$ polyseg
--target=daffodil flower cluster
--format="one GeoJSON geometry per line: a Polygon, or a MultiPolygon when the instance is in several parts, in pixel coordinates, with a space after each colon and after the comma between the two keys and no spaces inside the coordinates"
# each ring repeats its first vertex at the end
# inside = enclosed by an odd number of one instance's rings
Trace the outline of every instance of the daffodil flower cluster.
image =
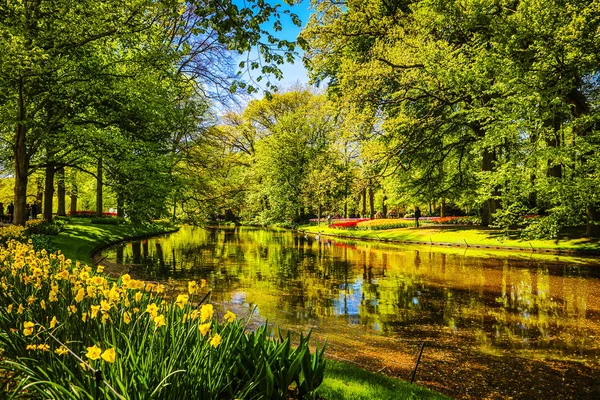
{"type": "MultiPolygon", "coordinates": [[[[234,312],[228,311],[221,317],[217,315],[212,304],[197,304],[205,295],[206,281],[189,282],[187,293],[176,294],[174,299],[166,297],[164,285],[141,281],[126,274],[115,280],[108,279],[101,267],[91,267],[66,259],[63,254],[35,250],[31,244],[10,240],[0,247],[0,344],[4,357],[12,361],[6,366],[15,370],[20,379],[37,383],[30,386],[43,398],[63,398],[64,393],[77,393],[84,397],[93,397],[95,381],[91,370],[101,370],[104,379],[118,389],[125,398],[157,397],[196,398],[196,393],[206,393],[202,398],[259,398],[257,382],[266,379],[265,370],[255,366],[277,362],[273,355],[282,351],[268,338],[265,327],[260,335],[247,333],[234,312]],[[231,381],[214,377],[230,377],[231,381]]],[[[286,370],[273,365],[273,370],[286,370]]],[[[307,346],[299,355],[308,352],[307,346]]]]}

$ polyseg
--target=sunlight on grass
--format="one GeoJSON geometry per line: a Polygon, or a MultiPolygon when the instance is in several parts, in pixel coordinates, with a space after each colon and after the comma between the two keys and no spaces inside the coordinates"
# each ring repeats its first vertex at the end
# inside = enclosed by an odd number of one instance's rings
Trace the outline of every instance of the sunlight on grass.
{"type": "Polygon", "coordinates": [[[410,383],[387,377],[381,374],[370,372],[349,364],[327,359],[326,377],[319,390],[320,395],[329,400],[366,400],[413,399],[448,399],[447,397],[416,385],[411,385],[410,383]]]}

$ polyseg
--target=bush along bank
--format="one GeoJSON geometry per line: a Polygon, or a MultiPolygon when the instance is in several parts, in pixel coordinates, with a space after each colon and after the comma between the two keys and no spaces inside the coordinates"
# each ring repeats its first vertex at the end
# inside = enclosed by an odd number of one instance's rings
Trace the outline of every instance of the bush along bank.
{"type": "Polygon", "coordinates": [[[3,350],[2,368],[12,374],[9,391],[33,396],[67,399],[96,398],[99,394],[104,398],[195,398],[204,399],[227,398],[314,398],[322,380],[325,366],[322,347],[312,354],[308,347],[309,337],[301,337],[298,347],[292,347],[289,338],[281,336],[271,337],[266,326],[247,334],[244,324],[231,312],[218,316],[211,305],[203,303],[206,293],[201,283],[189,282],[187,292],[170,301],[162,296],[163,286],[136,280],[126,275],[113,282],[105,276],[101,266],[96,269],[66,259],[63,254],[34,249],[31,244],[9,240],[6,245],[0,246],[0,282],[2,287],[0,314],[0,345],[3,350]]]}

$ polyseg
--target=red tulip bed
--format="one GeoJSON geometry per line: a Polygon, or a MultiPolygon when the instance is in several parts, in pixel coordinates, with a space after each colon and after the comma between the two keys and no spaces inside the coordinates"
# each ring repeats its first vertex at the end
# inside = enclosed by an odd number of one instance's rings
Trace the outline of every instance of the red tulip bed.
{"type": "MultiPolygon", "coordinates": [[[[69,212],[68,215],[72,217],[95,217],[96,215],[96,211],[86,210],[82,211],[69,212]]],[[[107,217],[116,217],[118,213],[114,212],[104,212],[103,211],[102,216],[107,217]]]]}
{"type": "Polygon", "coordinates": [[[370,220],[367,218],[355,218],[357,219],[337,220],[333,223],[329,225],[330,228],[347,229],[356,229],[358,223],[370,220]]]}

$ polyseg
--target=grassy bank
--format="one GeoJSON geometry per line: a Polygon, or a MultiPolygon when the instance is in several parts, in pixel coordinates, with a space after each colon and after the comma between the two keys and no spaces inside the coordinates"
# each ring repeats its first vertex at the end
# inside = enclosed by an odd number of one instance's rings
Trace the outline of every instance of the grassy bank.
{"type": "Polygon", "coordinates": [[[319,393],[324,399],[333,400],[377,400],[400,399],[449,399],[440,394],[416,385],[410,385],[409,383],[388,377],[382,374],[376,374],[357,367],[350,364],[332,360],[328,360],[326,370],[325,379],[320,388],[319,393]]]}
{"type": "Polygon", "coordinates": [[[503,231],[485,228],[466,226],[425,226],[418,228],[401,228],[385,230],[353,230],[330,228],[324,225],[319,226],[313,225],[306,225],[298,228],[309,233],[329,235],[348,238],[380,240],[385,241],[410,242],[441,244],[451,244],[455,246],[530,250],[542,251],[547,250],[555,251],[600,252],[600,244],[599,239],[584,237],[582,232],[576,230],[566,233],[557,239],[547,240],[524,240],[519,238],[516,231],[506,235],[503,231]]]}
{"type": "Polygon", "coordinates": [[[65,222],[66,224],[60,234],[52,237],[52,245],[63,252],[66,258],[79,261],[92,266],[92,261],[90,257],[91,252],[98,247],[128,238],[159,234],[169,232],[175,229],[172,225],[165,223],[157,223],[145,225],[119,224],[121,225],[99,224],[92,224],[90,219],[86,218],[73,218],[65,222]]]}

